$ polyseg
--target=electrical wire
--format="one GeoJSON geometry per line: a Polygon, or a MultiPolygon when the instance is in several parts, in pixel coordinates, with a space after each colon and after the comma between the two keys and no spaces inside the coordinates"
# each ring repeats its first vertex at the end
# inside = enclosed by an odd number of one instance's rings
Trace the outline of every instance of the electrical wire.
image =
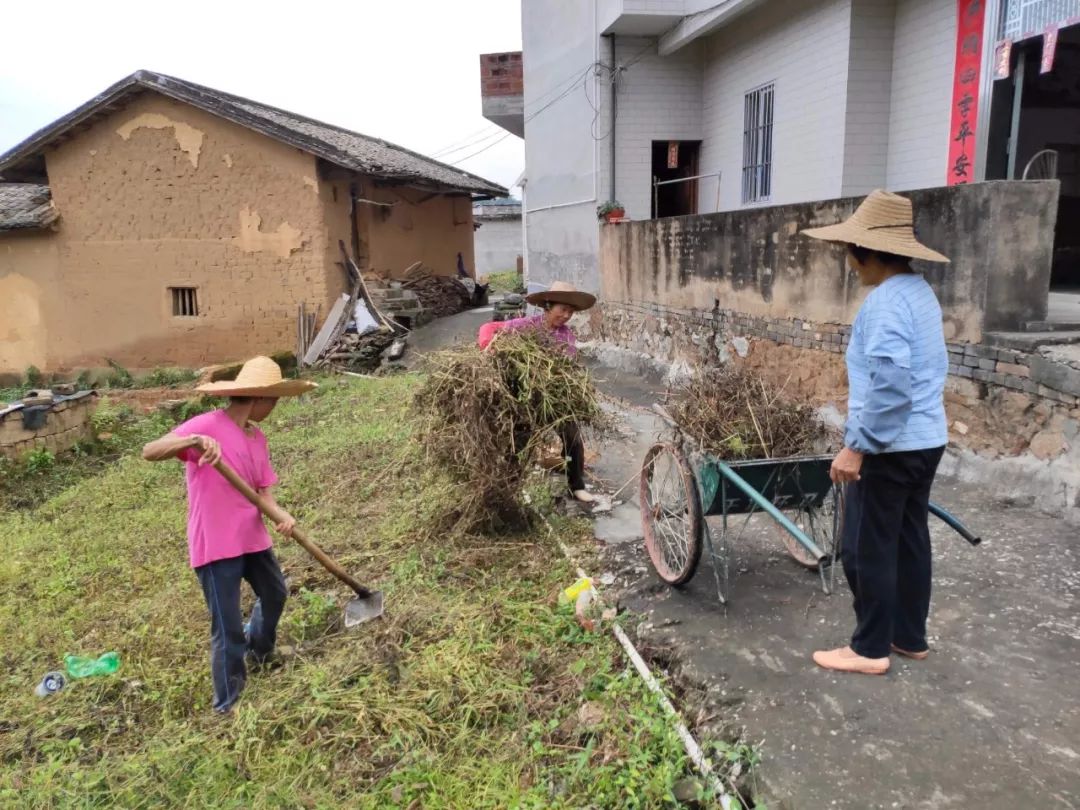
{"type": "Polygon", "coordinates": [[[473,153],[447,165],[456,166],[486,151],[500,143],[512,134],[514,134],[508,131],[506,133],[495,141],[473,153]]]}
{"type": "Polygon", "coordinates": [[[506,132],[502,127],[495,126],[494,130],[482,137],[466,143],[460,146],[437,153],[431,156],[437,159],[443,159],[449,156],[476,146],[476,145],[490,140],[506,132]]]}
{"type": "MultiPolygon", "coordinates": [[[[599,67],[606,69],[611,69],[606,66],[594,61],[583,69],[574,74],[572,83],[565,87],[560,94],[550,100],[530,114],[524,117],[525,123],[533,120],[542,113],[577,89],[580,81],[588,102],[596,115],[594,119],[594,125],[599,114],[598,110],[588,98],[587,87],[587,75],[589,71],[599,67]]],[[[456,166],[487,151],[500,143],[513,133],[507,132],[503,135],[480,149],[464,157],[450,163],[451,166],[456,166]]],[[[550,91],[543,95],[551,95],[550,91]]],[[[562,85],[565,81],[557,83],[562,85]]]]}
{"type": "Polygon", "coordinates": [[[474,143],[483,140],[491,135],[496,131],[501,129],[497,124],[490,123],[481,129],[464,136],[460,139],[450,143],[432,152],[433,157],[441,154],[445,154],[453,151],[458,147],[467,142],[474,143]]]}

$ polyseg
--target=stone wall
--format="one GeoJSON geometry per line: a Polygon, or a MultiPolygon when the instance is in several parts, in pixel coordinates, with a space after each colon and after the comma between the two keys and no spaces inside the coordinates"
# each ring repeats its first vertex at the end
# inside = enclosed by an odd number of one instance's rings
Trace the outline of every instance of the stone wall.
{"type": "MultiPolygon", "coordinates": [[[[850,324],[865,293],[846,266],[843,252],[830,244],[799,235],[801,229],[842,221],[853,212],[860,197],[601,226],[600,270],[603,300],[619,304],[655,303],[666,307],[711,309],[718,300],[720,308],[772,319],[806,319],[820,323],[850,324]]],[[[952,264],[915,263],[934,287],[943,307],[947,340],[978,343],[986,331],[1016,329],[1045,318],[1059,182],[1000,182],[912,191],[916,228],[922,241],[951,257],[952,264]]]]}
{"type": "MultiPolygon", "coordinates": [[[[945,397],[953,468],[960,467],[976,481],[997,477],[999,486],[1035,498],[1044,508],[1075,513],[1080,500],[1080,346],[1061,345],[1025,350],[1021,341],[1001,337],[996,345],[949,342],[950,370],[945,397]],[[992,475],[985,463],[999,462],[992,475]]],[[[707,310],[602,302],[578,328],[581,339],[619,348],[643,368],[668,369],[674,377],[700,367],[730,362],[748,364],[797,397],[805,398],[840,418],[846,410],[847,386],[844,358],[850,327],[791,318],[771,318],[715,308],[707,310]]]]}
{"type": "Polygon", "coordinates": [[[97,395],[93,394],[82,399],[65,401],[55,405],[48,413],[45,424],[37,430],[24,429],[21,411],[11,411],[0,415],[0,455],[10,458],[17,458],[35,450],[47,450],[55,454],[65,451],[80,441],[90,438],[92,433],[90,418],[97,403],[97,395]]]}

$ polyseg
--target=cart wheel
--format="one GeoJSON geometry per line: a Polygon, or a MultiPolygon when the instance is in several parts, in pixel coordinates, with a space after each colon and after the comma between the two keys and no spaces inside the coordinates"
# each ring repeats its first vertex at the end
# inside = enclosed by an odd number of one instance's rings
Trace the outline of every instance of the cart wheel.
{"type": "Polygon", "coordinates": [[[701,556],[703,519],[695,479],[688,462],[680,450],[669,444],[656,444],[648,451],[641,469],[639,497],[645,546],[652,564],[660,578],[670,585],[678,586],[686,583],[693,576],[701,556]]]}
{"type": "MultiPolygon", "coordinates": [[[[843,515],[840,504],[840,489],[834,486],[824,499],[821,505],[812,509],[801,508],[787,515],[805,533],[831,558],[835,555],[842,529],[843,515]]],[[[791,557],[800,564],[812,570],[818,570],[818,561],[788,532],[778,525],[774,528],[791,557]]]]}

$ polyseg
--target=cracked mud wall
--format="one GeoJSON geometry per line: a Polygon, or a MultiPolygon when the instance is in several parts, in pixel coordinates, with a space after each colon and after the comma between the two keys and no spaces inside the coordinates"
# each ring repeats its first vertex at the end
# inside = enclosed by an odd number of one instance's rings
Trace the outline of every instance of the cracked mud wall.
{"type": "Polygon", "coordinates": [[[38,307],[21,307],[0,329],[0,372],[20,372],[31,363],[51,371],[103,366],[106,356],[135,369],[170,364],[191,366],[289,349],[295,345],[296,306],[302,300],[327,312],[334,294],[325,256],[328,240],[312,156],[178,102],[150,93],[101,119],[46,154],[49,183],[61,218],[56,231],[29,238],[0,234],[0,292],[19,287],[24,298],[37,296],[38,307]],[[199,316],[174,317],[169,287],[196,287],[199,316]],[[13,345],[12,333],[24,335],[13,345]]]}
{"type": "Polygon", "coordinates": [[[48,323],[58,313],[59,301],[54,292],[58,270],[55,243],[52,234],[29,231],[6,234],[0,240],[0,376],[7,374],[14,378],[21,378],[29,365],[42,369],[47,367],[48,323]]]}

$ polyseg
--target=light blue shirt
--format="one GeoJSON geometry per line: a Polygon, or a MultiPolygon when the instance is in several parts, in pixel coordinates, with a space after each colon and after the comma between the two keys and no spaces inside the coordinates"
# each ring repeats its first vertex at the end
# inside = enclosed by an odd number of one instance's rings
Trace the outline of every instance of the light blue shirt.
{"type": "Polygon", "coordinates": [[[848,417],[845,429],[845,446],[866,453],[877,453],[929,449],[944,446],[948,438],[943,393],[948,371],[948,356],[943,333],[941,309],[933,290],[920,274],[906,273],[890,277],[870,292],[857,314],[852,330],[846,357],[849,384],[848,417]]]}

